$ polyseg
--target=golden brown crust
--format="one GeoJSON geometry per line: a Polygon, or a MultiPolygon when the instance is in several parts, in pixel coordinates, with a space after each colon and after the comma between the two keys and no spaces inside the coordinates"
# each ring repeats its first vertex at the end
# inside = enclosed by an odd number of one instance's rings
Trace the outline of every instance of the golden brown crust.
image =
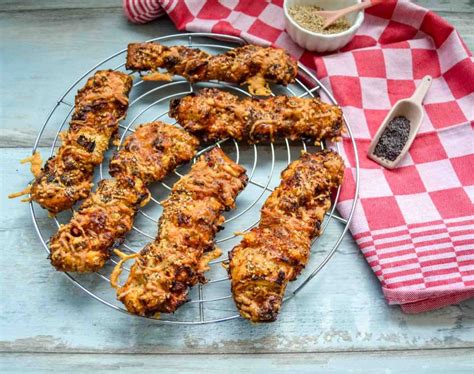
{"type": "Polygon", "coordinates": [[[255,94],[270,94],[264,90],[266,82],[272,82],[285,85],[293,82],[297,73],[297,63],[285,50],[277,48],[252,45],[247,45],[230,50],[224,54],[213,56],[201,50],[182,46],[167,47],[153,42],[146,43],[135,43],[129,44],[128,48],[126,68],[135,71],[154,71],[160,68],[166,69],[169,73],[182,76],[191,82],[215,80],[239,84],[249,83],[256,89],[262,85],[262,91],[255,94]],[[254,82],[256,77],[262,79],[264,83],[254,82]]]}
{"type": "Polygon", "coordinates": [[[316,98],[302,98],[282,96],[271,97],[266,99],[246,98],[242,99],[230,93],[216,89],[203,89],[196,94],[173,100],[170,104],[170,116],[174,118],[188,131],[202,138],[206,141],[215,141],[230,137],[240,141],[246,140],[252,143],[266,142],[285,137],[292,140],[305,139],[310,139],[316,143],[324,139],[336,141],[341,137],[343,130],[343,120],[341,108],[323,102],[316,98]]]}
{"type": "Polygon", "coordinates": [[[121,150],[114,156],[110,163],[109,172],[113,177],[117,177],[121,175],[126,175],[132,178],[140,178],[146,185],[162,179],[177,166],[189,161],[194,157],[199,141],[193,136],[179,128],[158,121],[139,126],[133,135],[126,138],[121,150]]]}
{"type": "Polygon", "coordinates": [[[139,207],[147,202],[149,198],[148,184],[161,179],[179,165],[192,159],[198,146],[197,139],[176,127],[159,122],[153,122],[139,126],[125,141],[123,148],[114,156],[110,166],[110,172],[114,179],[102,180],[99,184],[97,191],[91,194],[74,214],[70,222],[59,229],[58,233],[50,239],[51,264],[59,271],[92,272],[101,269],[110,256],[110,250],[121,242],[124,236],[132,227],[134,218],[139,207]]]}
{"type": "Polygon", "coordinates": [[[101,163],[111,137],[118,127],[118,121],[124,117],[128,106],[128,95],[132,86],[132,79],[126,74],[115,71],[97,71],[78,92],[75,99],[75,106],[68,132],[61,135],[62,143],[56,154],[46,162],[39,176],[36,177],[31,186],[31,198],[54,214],[69,208],[77,201],[87,197],[92,187],[93,172],[96,165],[101,163]]]}
{"type": "Polygon", "coordinates": [[[117,290],[117,296],[131,313],[142,315],[151,315],[157,312],[174,312],[186,299],[189,287],[205,280],[203,274],[207,269],[208,261],[219,255],[221,251],[214,247],[214,237],[224,220],[222,212],[234,207],[236,195],[244,188],[247,181],[244,168],[234,163],[219,148],[215,148],[199,158],[192,167],[190,172],[175,184],[169,197],[164,203],[164,211],[159,223],[159,232],[155,241],[147,245],[142,251],[131,268],[129,276],[125,284],[117,290]]]}
{"type": "Polygon", "coordinates": [[[304,153],[300,159],[293,162],[281,173],[282,182],[268,198],[262,208],[259,226],[246,233],[241,243],[229,253],[229,272],[233,296],[241,315],[254,322],[268,322],[276,320],[287,284],[298,276],[307,263],[310,254],[311,240],[319,235],[320,226],[326,212],[331,206],[330,196],[333,189],[338,187],[342,181],[344,168],[343,160],[336,152],[325,151],[314,154],[304,153]]]}
{"type": "Polygon", "coordinates": [[[149,192],[141,180],[123,179],[109,179],[100,181],[97,191],[93,193],[84,201],[79,210],[74,213],[73,217],[69,223],[60,227],[59,231],[51,239],[50,243],[51,263],[58,271],[81,272],[91,272],[96,271],[103,267],[110,255],[110,248],[119,245],[124,235],[132,228],[133,220],[140,205],[149,198],[149,192]]]}

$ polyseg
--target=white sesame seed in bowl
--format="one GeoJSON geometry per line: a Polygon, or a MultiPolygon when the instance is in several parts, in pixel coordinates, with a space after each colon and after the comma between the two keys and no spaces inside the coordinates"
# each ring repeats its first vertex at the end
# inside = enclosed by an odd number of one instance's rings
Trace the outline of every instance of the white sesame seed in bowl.
{"type": "Polygon", "coordinates": [[[329,31],[334,33],[309,31],[309,27],[314,30],[320,28],[320,21],[316,17],[312,17],[310,12],[315,10],[307,7],[318,7],[324,10],[338,10],[361,2],[361,0],[284,0],[284,12],[286,24],[286,30],[292,39],[300,46],[310,51],[321,52],[329,52],[337,50],[348,44],[362,24],[364,19],[364,12],[361,11],[349,14],[346,17],[349,28],[344,30],[344,23],[342,22],[329,31]]]}

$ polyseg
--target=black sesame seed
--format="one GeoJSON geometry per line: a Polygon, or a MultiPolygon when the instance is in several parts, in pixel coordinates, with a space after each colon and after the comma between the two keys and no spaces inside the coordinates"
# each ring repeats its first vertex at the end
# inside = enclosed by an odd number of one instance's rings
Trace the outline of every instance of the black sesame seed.
{"type": "Polygon", "coordinates": [[[410,129],[410,122],[405,116],[397,116],[391,120],[379,139],[374,151],[374,154],[378,157],[393,161],[397,158],[408,140],[410,129]]]}

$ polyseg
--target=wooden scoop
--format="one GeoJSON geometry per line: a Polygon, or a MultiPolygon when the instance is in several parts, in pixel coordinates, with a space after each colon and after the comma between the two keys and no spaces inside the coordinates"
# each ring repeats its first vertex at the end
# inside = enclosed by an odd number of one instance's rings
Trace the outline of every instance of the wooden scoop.
{"type": "Polygon", "coordinates": [[[315,14],[320,16],[326,19],[326,21],[323,26],[324,30],[335,22],[340,18],[350,13],[362,10],[363,9],[371,7],[378,4],[382,2],[382,0],[368,0],[342,9],[331,11],[326,11],[326,10],[315,12],[315,14]]]}
{"type": "Polygon", "coordinates": [[[372,141],[368,150],[368,157],[388,169],[392,169],[396,167],[399,162],[408,151],[421,125],[424,113],[422,106],[422,102],[430,87],[432,80],[432,76],[425,76],[411,97],[407,99],[403,99],[397,102],[385,118],[372,141]],[[410,130],[407,141],[401,151],[397,158],[393,161],[376,156],[374,153],[375,148],[382,134],[392,119],[399,116],[405,116],[410,122],[410,130]]]}

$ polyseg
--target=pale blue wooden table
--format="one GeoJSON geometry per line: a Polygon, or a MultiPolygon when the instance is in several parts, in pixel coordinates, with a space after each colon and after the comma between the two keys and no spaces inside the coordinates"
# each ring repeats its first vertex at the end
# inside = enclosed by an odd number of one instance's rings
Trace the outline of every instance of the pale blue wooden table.
{"type": "MultiPolygon", "coordinates": [[[[168,19],[142,26],[129,25],[123,18],[119,0],[87,1],[48,0],[44,1],[26,0],[16,1],[0,0],[0,120],[1,128],[0,139],[1,203],[0,234],[2,269],[0,275],[0,372],[87,371],[95,370],[107,371],[196,372],[263,372],[266,368],[276,372],[342,372],[428,372],[433,373],[474,372],[474,300],[420,315],[407,315],[385,303],[377,281],[350,237],[345,238],[333,260],[302,293],[288,303],[278,323],[254,326],[242,320],[204,326],[164,326],[118,313],[96,302],[71,284],[64,276],[52,271],[32,226],[27,206],[5,198],[9,192],[22,189],[30,178],[27,168],[19,166],[18,161],[29,153],[39,128],[56,99],[72,79],[101,59],[124,47],[130,41],[146,39],[177,32],[168,19]]],[[[437,11],[457,27],[470,48],[474,50],[474,35],[472,24],[474,5],[472,1],[421,0],[417,2],[437,11]]],[[[337,236],[341,228],[335,225],[327,235],[337,236]]],[[[52,139],[47,137],[44,146],[52,139]]]]}

